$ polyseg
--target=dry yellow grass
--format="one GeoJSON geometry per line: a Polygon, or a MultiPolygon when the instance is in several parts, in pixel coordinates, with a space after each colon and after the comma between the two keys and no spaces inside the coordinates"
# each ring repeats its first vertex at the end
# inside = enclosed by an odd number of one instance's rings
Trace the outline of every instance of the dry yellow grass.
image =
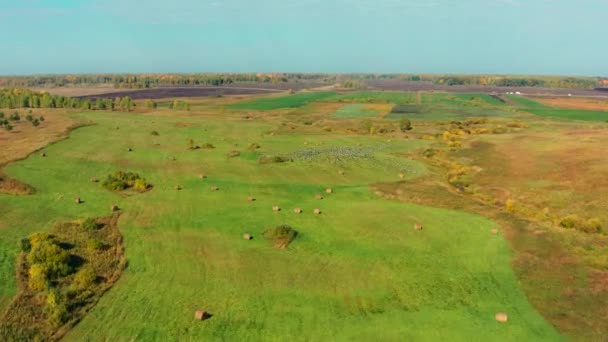
{"type": "MultiPolygon", "coordinates": [[[[33,152],[42,148],[50,143],[60,139],[66,137],[69,130],[79,124],[77,121],[69,117],[65,111],[61,110],[53,110],[35,109],[32,114],[36,117],[43,115],[46,119],[37,128],[23,118],[27,112],[23,110],[17,110],[21,114],[22,118],[20,122],[15,123],[11,122],[14,127],[13,131],[0,130],[0,163],[0,167],[11,161],[24,158],[33,152]]],[[[2,110],[6,113],[11,113],[15,110],[2,110]]]]}

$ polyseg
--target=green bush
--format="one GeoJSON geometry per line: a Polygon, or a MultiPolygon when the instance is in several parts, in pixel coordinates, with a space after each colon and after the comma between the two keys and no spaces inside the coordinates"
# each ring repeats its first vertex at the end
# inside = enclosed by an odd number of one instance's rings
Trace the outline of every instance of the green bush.
{"type": "Polygon", "coordinates": [[[399,127],[402,132],[406,132],[412,129],[412,125],[410,120],[403,118],[399,120],[399,127]]]}
{"type": "Polygon", "coordinates": [[[97,277],[95,270],[89,266],[85,266],[75,274],[74,278],[73,283],[75,287],[81,290],[86,289],[91,287],[95,284],[97,277]]]}
{"type": "Polygon", "coordinates": [[[276,247],[285,248],[298,236],[298,232],[290,226],[284,224],[276,227],[265,230],[263,234],[264,238],[265,238],[274,244],[276,247]]]}
{"type": "Polygon", "coordinates": [[[152,130],[151,135],[155,136],[159,136],[159,132],[157,131],[153,131],[152,130]]]}
{"type": "Polygon", "coordinates": [[[583,231],[587,233],[598,233],[602,232],[602,221],[598,218],[592,218],[588,220],[578,229],[582,231],[583,231]]]}
{"type": "Polygon", "coordinates": [[[49,323],[54,327],[58,327],[64,324],[69,317],[69,314],[67,309],[66,304],[65,298],[61,295],[59,291],[54,289],[49,291],[46,302],[45,311],[48,318],[49,323]]]}
{"type": "Polygon", "coordinates": [[[100,228],[100,226],[94,218],[87,218],[81,223],[81,227],[86,230],[96,230],[100,228]]]}
{"type": "Polygon", "coordinates": [[[100,250],[104,248],[104,244],[101,240],[97,239],[90,239],[88,240],[87,241],[87,249],[89,249],[91,251],[96,251],[100,250]]]}
{"type": "Polygon", "coordinates": [[[67,275],[71,272],[70,257],[68,253],[58,245],[57,241],[51,240],[43,240],[36,244],[32,244],[31,252],[27,256],[27,260],[31,267],[34,267],[38,263],[43,270],[45,274],[50,278],[54,278],[67,275]]]}
{"type": "Polygon", "coordinates": [[[151,188],[151,185],[145,181],[145,179],[141,177],[136,173],[130,172],[118,171],[110,175],[102,182],[102,186],[110,190],[114,191],[118,191],[125,190],[129,188],[135,188],[136,190],[143,191],[151,188]]]}
{"type": "Polygon", "coordinates": [[[570,229],[576,228],[576,227],[581,225],[581,220],[577,215],[573,214],[566,216],[562,218],[560,222],[560,226],[570,229]]]}
{"type": "Polygon", "coordinates": [[[20,241],[19,246],[21,251],[27,253],[31,251],[31,248],[32,246],[29,238],[22,238],[20,241]]]}

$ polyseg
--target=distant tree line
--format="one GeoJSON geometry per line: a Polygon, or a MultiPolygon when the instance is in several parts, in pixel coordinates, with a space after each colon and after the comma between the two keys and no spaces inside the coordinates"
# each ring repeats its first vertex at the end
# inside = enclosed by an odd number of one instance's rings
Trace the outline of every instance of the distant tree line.
{"type": "Polygon", "coordinates": [[[143,89],[161,87],[184,86],[219,86],[237,83],[268,83],[277,84],[293,82],[305,82],[326,83],[330,84],[359,81],[390,79],[413,81],[425,81],[445,85],[480,85],[504,87],[521,86],[536,87],[559,88],[591,89],[600,85],[600,77],[530,76],[469,75],[404,74],[347,74],[297,73],[236,73],[220,74],[200,73],[198,74],[110,74],[88,75],[51,75],[0,77],[0,87],[30,88],[90,86],[97,85],[110,85],[116,88],[143,89]]]}
{"type": "Polygon", "coordinates": [[[122,98],[118,97],[114,100],[110,99],[99,99],[95,100],[81,99],[56,95],[52,95],[45,92],[38,92],[33,90],[12,88],[13,89],[0,89],[0,108],[12,109],[21,108],[63,108],[74,109],[97,110],[114,110],[129,111],[133,110],[136,104],[131,98],[127,96],[122,98]]]}
{"type": "Polygon", "coordinates": [[[307,81],[318,82],[331,82],[333,78],[325,74],[281,73],[269,74],[236,74],[113,74],[91,75],[53,75],[31,76],[0,77],[0,87],[17,87],[24,88],[47,87],[85,86],[98,85],[112,85],[116,88],[142,89],[169,86],[219,86],[242,82],[259,83],[281,83],[307,81]]]}

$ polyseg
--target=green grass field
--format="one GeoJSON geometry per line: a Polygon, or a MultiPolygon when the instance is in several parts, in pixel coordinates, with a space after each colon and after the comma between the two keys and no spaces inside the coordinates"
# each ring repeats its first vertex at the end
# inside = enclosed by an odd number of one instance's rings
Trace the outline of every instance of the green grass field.
{"type": "Polygon", "coordinates": [[[309,93],[301,93],[289,95],[270,96],[266,97],[260,97],[230,105],[229,108],[234,109],[265,110],[270,110],[288,108],[295,108],[300,107],[308,103],[336,96],[334,92],[311,92],[309,93]]]}
{"type": "Polygon", "coordinates": [[[379,114],[379,112],[374,110],[366,109],[364,104],[350,104],[342,107],[335,112],[331,117],[336,118],[350,118],[373,117],[377,117],[379,114]]]}
{"type": "Polygon", "coordinates": [[[608,112],[604,111],[600,111],[577,109],[573,109],[555,108],[521,96],[509,96],[510,99],[521,105],[520,109],[527,112],[540,116],[554,118],[587,121],[601,121],[603,122],[608,121],[608,112]]]}
{"type": "MultiPolygon", "coordinates": [[[[426,147],[428,142],[420,140],[396,140],[388,143],[383,137],[324,134],[267,135],[269,124],[186,116],[146,115],[96,112],[78,115],[98,124],[73,131],[70,138],[45,148],[47,159],[36,155],[9,165],[5,172],[36,187],[37,194],[25,197],[0,196],[0,209],[3,214],[0,239],[0,310],[15,295],[14,262],[19,238],[48,229],[55,222],[109,214],[111,204],[117,204],[125,211],[118,224],[124,237],[128,267],[120,280],[64,339],[68,341],[281,340],[513,340],[560,340],[556,332],[528,303],[510,267],[511,255],[503,236],[489,233],[496,225],[487,219],[467,213],[384,200],[369,192],[369,183],[398,181],[398,172],[405,172],[410,180],[425,174],[425,165],[398,155],[426,147]],[[102,178],[115,170],[136,171],[155,186],[151,192],[126,197],[108,191],[89,181],[91,177],[102,178]],[[301,234],[287,250],[276,250],[260,237],[264,229],[285,223],[291,225],[301,234]],[[295,161],[279,164],[260,164],[256,161],[263,155],[290,155],[295,161]],[[186,150],[186,142],[190,137],[200,144],[211,142],[218,148],[210,150],[186,150]],[[213,317],[205,322],[194,321],[193,314],[198,307],[213,313],[213,317]],[[494,313],[503,311],[509,313],[509,324],[496,323],[494,313]],[[227,158],[228,151],[241,150],[241,157],[227,158]],[[260,150],[247,151],[249,143],[259,143],[260,150]],[[250,242],[240,238],[246,231],[255,237],[250,242]],[[423,223],[424,231],[414,231],[415,223],[423,223]],[[205,181],[196,177],[201,171],[209,176],[205,181]],[[335,194],[324,194],[325,187],[333,187],[335,194]],[[81,197],[85,203],[76,206],[74,197],[81,197]],[[273,205],[281,205],[282,212],[272,212],[273,205]],[[297,206],[305,210],[301,215],[292,212],[297,206]],[[212,184],[221,187],[216,193],[209,190],[212,184]],[[323,193],[325,200],[315,200],[316,193],[323,193]],[[321,215],[312,215],[315,208],[323,210],[321,215]],[[249,194],[258,199],[248,203],[249,194]]],[[[257,109],[280,108],[323,98],[318,93],[294,98],[247,102],[257,109]]]]}

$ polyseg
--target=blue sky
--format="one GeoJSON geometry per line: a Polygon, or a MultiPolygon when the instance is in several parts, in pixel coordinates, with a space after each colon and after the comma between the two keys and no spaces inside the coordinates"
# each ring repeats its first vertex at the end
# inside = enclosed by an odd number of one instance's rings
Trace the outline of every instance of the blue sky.
{"type": "Polygon", "coordinates": [[[396,72],[597,75],[608,76],[608,0],[435,0],[421,1],[399,0],[88,0],[0,0],[0,74],[139,72],[371,72],[385,73],[396,72]]]}

